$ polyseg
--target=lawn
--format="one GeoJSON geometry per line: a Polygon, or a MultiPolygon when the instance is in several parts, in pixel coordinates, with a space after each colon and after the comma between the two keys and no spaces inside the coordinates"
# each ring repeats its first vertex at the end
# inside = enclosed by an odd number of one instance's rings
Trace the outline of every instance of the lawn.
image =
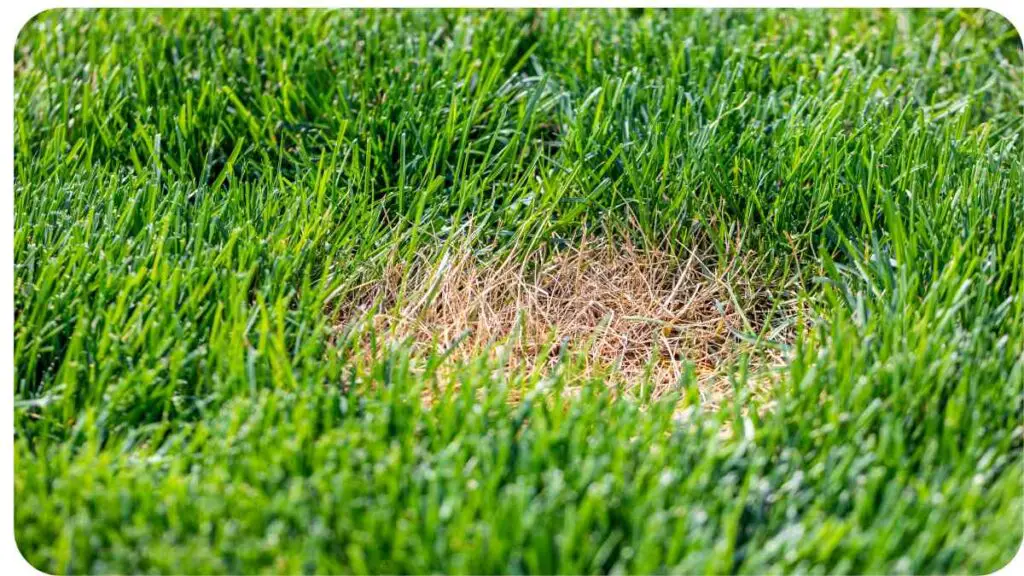
{"type": "Polygon", "coordinates": [[[1008,563],[1024,537],[1024,72],[1021,39],[1005,18],[987,10],[629,10],[263,10],[69,10],[44,12],[24,27],[15,46],[14,186],[15,530],[19,549],[34,566],[53,573],[789,572],[988,573],[1008,563]]]}

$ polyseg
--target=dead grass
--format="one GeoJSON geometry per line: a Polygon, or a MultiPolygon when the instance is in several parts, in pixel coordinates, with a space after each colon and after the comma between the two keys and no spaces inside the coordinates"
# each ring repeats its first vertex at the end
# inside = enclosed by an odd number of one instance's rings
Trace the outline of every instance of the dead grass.
{"type": "Polygon", "coordinates": [[[725,373],[744,352],[750,354],[751,382],[769,383],[768,369],[785,361],[777,349],[756,345],[742,334],[784,344],[793,338],[793,328],[782,321],[793,316],[793,304],[786,303],[769,315],[771,303],[766,291],[745,278],[738,261],[714,273],[696,251],[681,260],[659,251],[641,250],[629,244],[583,241],[579,246],[525,262],[512,260],[484,262],[469,250],[450,251],[438,261],[422,256],[411,266],[389,265],[380,278],[351,292],[337,311],[340,323],[365,320],[377,335],[392,341],[409,340],[415,355],[447,350],[454,361],[485,353],[507,360],[509,367],[530,370],[552,364],[565,352],[582,361],[581,377],[599,374],[629,394],[641,383],[649,387],[654,398],[673,388],[688,368],[697,381],[705,408],[715,408],[732,388],[725,373]]]}

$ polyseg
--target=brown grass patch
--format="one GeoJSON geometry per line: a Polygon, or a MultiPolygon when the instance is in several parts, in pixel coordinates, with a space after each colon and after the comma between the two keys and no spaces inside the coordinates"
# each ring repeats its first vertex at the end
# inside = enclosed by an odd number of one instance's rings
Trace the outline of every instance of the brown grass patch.
{"type": "Polygon", "coordinates": [[[697,380],[705,407],[714,408],[732,388],[723,372],[744,352],[750,353],[750,368],[755,374],[784,361],[777,350],[754,345],[739,335],[765,333],[766,341],[789,342],[794,330],[781,320],[792,316],[793,305],[780,306],[770,319],[771,298],[767,291],[744,278],[737,265],[712,273],[696,251],[681,260],[659,251],[637,249],[633,245],[584,242],[578,247],[524,263],[510,259],[486,264],[467,249],[446,254],[437,264],[422,256],[412,266],[389,265],[380,279],[353,290],[337,312],[344,323],[366,318],[378,336],[391,340],[410,340],[414,354],[450,349],[453,359],[466,359],[484,352],[507,359],[511,368],[532,369],[552,364],[562,352],[572,352],[584,362],[581,377],[599,373],[629,393],[638,383],[647,383],[654,398],[673,388],[688,367],[697,380]],[[776,327],[762,330],[769,321],[776,327]]]}

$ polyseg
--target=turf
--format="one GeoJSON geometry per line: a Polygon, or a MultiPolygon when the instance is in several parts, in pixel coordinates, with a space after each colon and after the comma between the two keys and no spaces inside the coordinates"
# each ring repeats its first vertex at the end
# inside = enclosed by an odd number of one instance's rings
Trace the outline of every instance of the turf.
{"type": "Polygon", "coordinates": [[[245,11],[72,10],[44,12],[23,28],[15,49],[15,527],[18,546],[30,563],[48,572],[713,572],[984,573],[1008,563],[1022,541],[1024,342],[1024,130],[1021,38],[995,12],[967,11],[245,11]],[[720,306],[765,313],[796,301],[795,312],[735,329],[734,338],[766,345],[768,332],[788,326],[794,337],[772,343],[785,360],[766,398],[751,392],[754,355],[717,368],[733,390],[720,406],[706,406],[692,365],[656,399],[644,385],[625,391],[584,370],[571,350],[537,370],[507,370],[488,349],[455,361],[341,316],[352,290],[393,266],[469,242],[481,259],[521,261],[573,248],[585,235],[684,257],[698,250],[708,271],[732,269],[738,285],[759,285],[757,302],[739,290],[720,306]]]}

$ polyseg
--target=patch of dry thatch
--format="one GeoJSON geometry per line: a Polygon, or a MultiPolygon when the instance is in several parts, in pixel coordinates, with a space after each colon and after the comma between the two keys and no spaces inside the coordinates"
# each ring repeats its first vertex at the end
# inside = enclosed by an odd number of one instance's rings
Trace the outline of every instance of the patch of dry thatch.
{"type": "MultiPolygon", "coordinates": [[[[528,262],[508,260],[485,264],[468,249],[449,253],[434,265],[424,256],[410,266],[390,265],[379,279],[352,292],[337,312],[344,323],[367,319],[378,336],[410,341],[415,354],[451,348],[451,357],[462,360],[485,352],[508,359],[510,367],[530,369],[552,362],[564,350],[578,354],[584,361],[583,376],[599,371],[627,391],[639,382],[647,382],[654,398],[672,388],[689,365],[698,381],[705,407],[713,408],[731,389],[723,371],[743,352],[755,352],[755,346],[738,335],[752,331],[761,333],[769,306],[762,291],[731,269],[710,272],[696,252],[681,260],[659,251],[641,250],[629,244],[614,245],[587,241],[576,247],[528,262]]],[[[776,350],[758,347],[750,362],[754,371],[784,361],[776,350]]],[[[785,342],[793,337],[793,328],[770,329],[768,339],[785,342]]],[[[782,306],[781,316],[792,316],[793,305],[782,306]]],[[[778,309],[771,324],[780,325],[778,309]]]]}

